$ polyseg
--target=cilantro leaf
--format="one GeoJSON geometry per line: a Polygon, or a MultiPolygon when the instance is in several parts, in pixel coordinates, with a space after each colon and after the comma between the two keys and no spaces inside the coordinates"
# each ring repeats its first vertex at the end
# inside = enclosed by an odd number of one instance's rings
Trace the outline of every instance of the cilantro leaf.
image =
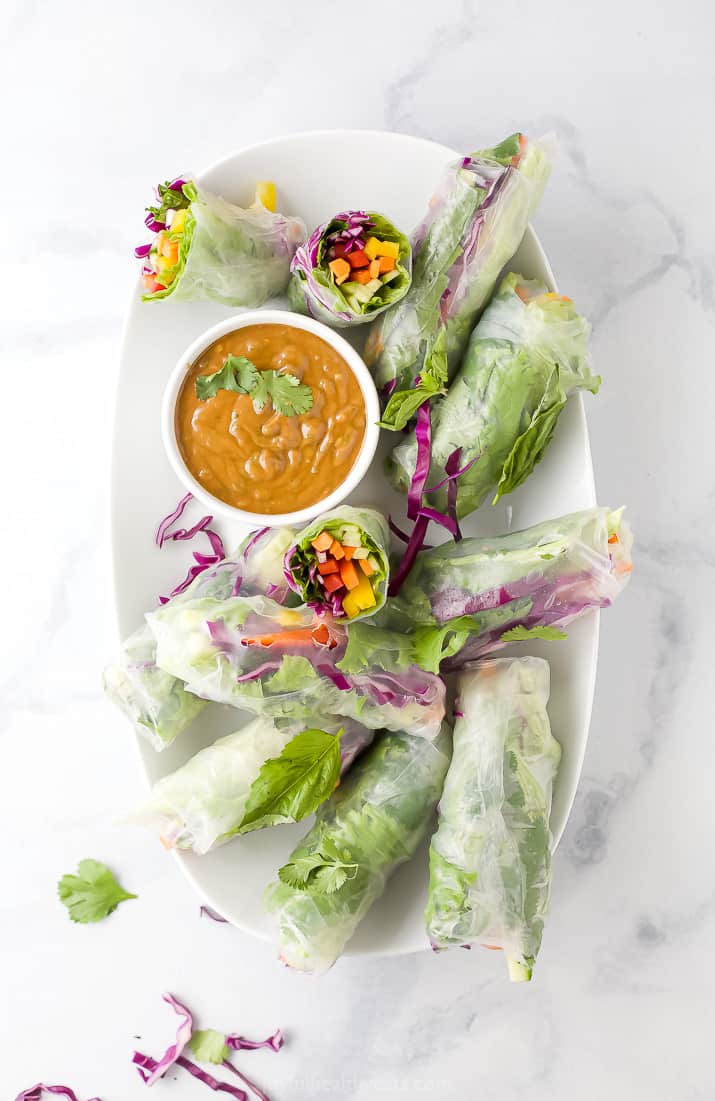
{"type": "Polygon", "coordinates": [[[278,873],[280,881],[297,890],[304,889],[307,885],[312,873],[324,863],[323,857],[317,852],[300,855],[280,868],[278,873]]]}
{"type": "Polygon", "coordinates": [[[206,400],[216,395],[220,389],[244,394],[248,394],[252,392],[258,383],[260,373],[256,367],[247,357],[228,355],[225,360],[222,368],[218,371],[210,374],[197,376],[195,383],[197,397],[201,400],[206,400]]]}
{"type": "Polygon", "coordinates": [[[561,640],[568,638],[566,632],[552,626],[535,626],[530,628],[519,625],[508,630],[501,635],[500,641],[515,641],[532,639],[561,640]]]}
{"type": "Polygon", "coordinates": [[[243,818],[237,832],[243,833],[278,823],[299,821],[315,811],[332,793],[340,776],[341,759],[339,734],[332,735],[317,729],[309,729],[295,736],[284,748],[279,756],[265,761],[251,787],[243,818]]]}
{"type": "Polygon", "coordinates": [[[297,376],[290,373],[271,370],[259,370],[247,357],[228,355],[221,370],[207,375],[199,375],[195,381],[196,394],[200,400],[206,400],[216,395],[220,389],[250,395],[256,412],[260,412],[270,400],[276,412],[286,416],[300,415],[309,411],[313,405],[313,394],[310,386],[303,384],[297,376]]]}
{"type": "Polygon", "coordinates": [[[201,1063],[221,1064],[230,1054],[225,1035],[213,1029],[195,1030],[190,1040],[190,1047],[196,1059],[201,1063]]]}
{"type": "Polygon", "coordinates": [[[126,892],[117,882],[113,874],[103,863],[90,859],[80,861],[78,868],[78,875],[64,875],[58,883],[58,894],[61,901],[67,908],[72,922],[85,923],[100,921],[115,910],[119,903],[128,899],[136,899],[136,895],[126,892]]]}
{"type": "Polygon", "coordinates": [[[260,376],[265,376],[265,383],[275,411],[286,416],[300,415],[309,411],[313,405],[313,394],[311,389],[308,385],[301,383],[297,376],[287,372],[263,371],[260,376]]]}

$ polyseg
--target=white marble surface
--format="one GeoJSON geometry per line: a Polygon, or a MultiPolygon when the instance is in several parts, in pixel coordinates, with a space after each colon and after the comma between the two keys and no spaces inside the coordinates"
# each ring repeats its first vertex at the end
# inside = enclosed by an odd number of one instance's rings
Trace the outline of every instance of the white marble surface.
{"type": "MultiPolygon", "coordinates": [[[[713,523],[714,290],[712,5],[708,4],[598,3],[363,3],[354,16],[332,3],[85,4],[14,1],[1,14],[3,147],[0,292],[4,396],[0,447],[4,483],[0,809],[3,885],[0,895],[0,1097],[4,1101],[38,1080],[73,1083],[80,1096],[125,1101],[145,1096],[129,1058],[135,1042],[156,1053],[175,1024],[159,995],[169,989],[192,1005],[205,1025],[257,1034],[283,1026],[290,1040],[282,1053],[244,1057],[277,1101],[417,1097],[602,1101],[704,1101],[714,1095],[711,1047],[715,928],[712,717],[713,523]],[[342,962],[320,982],[284,972],[267,946],[199,917],[193,891],[160,850],[116,823],[143,785],[128,730],[100,694],[100,666],[115,644],[109,565],[107,493],[112,409],[123,315],[135,276],[131,252],[149,185],[176,167],[206,165],[236,147],[283,132],[337,126],[398,129],[470,149],[515,129],[559,131],[564,152],[535,223],[561,283],[596,321],[595,359],[606,380],[601,396],[587,405],[601,502],[628,502],[638,537],[637,574],[624,599],[602,619],[601,659],[590,744],[577,804],[555,863],[553,912],[533,985],[509,987],[499,958],[479,952],[342,962]],[[109,862],[139,898],[96,927],[74,927],[55,898],[55,881],[88,854],[109,862]],[[341,76],[342,58],[362,59],[362,79],[341,76]]],[[[176,1101],[208,1096],[204,1087],[181,1074],[155,1091],[176,1101]]]]}

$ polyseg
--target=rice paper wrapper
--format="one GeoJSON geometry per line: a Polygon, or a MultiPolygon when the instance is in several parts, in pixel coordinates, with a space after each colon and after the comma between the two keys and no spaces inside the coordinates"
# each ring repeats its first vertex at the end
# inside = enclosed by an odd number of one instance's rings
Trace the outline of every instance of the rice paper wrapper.
{"type": "MultiPolygon", "coordinates": [[[[206,701],[186,689],[182,680],[158,666],[156,662],[156,640],[149,626],[145,624],[123,642],[118,658],[104,671],[104,688],[107,695],[132,723],[136,732],[148,741],[156,751],[161,751],[185,730],[206,705],[206,701]]],[[[283,558],[287,547],[295,537],[293,529],[284,528],[262,529],[248,536],[232,557],[201,573],[187,589],[171,598],[165,606],[175,608],[182,604],[203,599],[223,601],[240,592],[245,595],[265,593],[279,603],[295,603],[297,598],[288,585],[283,572],[283,558]]]]}
{"type": "MultiPolygon", "coordinates": [[[[431,448],[427,498],[430,505],[444,512],[449,505],[445,473],[455,452],[462,472],[456,480],[456,512],[460,519],[479,507],[490,494],[494,502],[523,483],[545,453],[569,395],[581,389],[597,392],[601,379],[591,372],[589,351],[590,323],[577,312],[570,300],[549,292],[546,286],[511,272],[503,281],[471,336],[468,349],[447,394],[431,399],[431,448]]],[[[393,449],[387,465],[388,477],[395,487],[407,493],[415,471],[418,449],[414,430],[393,449]]]]}
{"type": "Polygon", "coordinates": [[[414,659],[426,669],[439,668],[443,673],[457,670],[464,664],[532,634],[548,637],[591,609],[610,606],[630,580],[633,536],[621,510],[596,507],[538,524],[525,530],[491,538],[467,538],[421,552],[399,595],[386,606],[392,629],[415,630],[414,659]]]}
{"type": "Polygon", "coordinates": [[[182,247],[182,265],[172,284],[164,291],[145,296],[146,300],[169,297],[179,301],[210,299],[230,306],[258,307],[270,298],[285,293],[289,278],[291,260],[300,242],[305,240],[306,229],[301,219],[271,212],[258,203],[245,209],[210,192],[191,181],[183,190],[193,196],[188,209],[186,245],[182,247]]]}
{"type": "Polygon", "coordinates": [[[332,967],[366,913],[383,892],[395,867],[412,856],[431,825],[435,805],[439,799],[450,756],[450,734],[446,725],[433,744],[406,734],[383,734],[356,764],[347,779],[318,811],[315,824],[281,870],[280,880],[267,890],[266,905],[275,916],[281,960],[294,969],[318,974],[332,967]]]}
{"type": "Polygon", "coordinates": [[[429,379],[439,388],[454,374],[477,318],[490,299],[501,270],[518,248],[529,220],[541,198],[551,168],[547,142],[534,142],[516,133],[496,147],[474,153],[448,165],[423,221],[413,236],[413,277],[410,291],[396,308],[382,317],[370,334],[364,355],[386,397],[429,379]]]}
{"type": "Polygon", "coordinates": [[[337,214],[329,221],[317,227],[306,241],[299,246],[292,261],[289,294],[291,308],[298,312],[307,313],[333,327],[342,328],[368,323],[404,298],[410,286],[412,267],[412,252],[408,238],[383,215],[373,211],[346,211],[337,214]],[[363,245],[370,235],[399,245],[399,255],[396,262],[397,277],[382,285],[366,302],[359,302],[346,288],[346,284],[338,285],[329,266],[329,251],[331,244],[338,240],[350,247],[363,245]]]}
{"type": "Polygon", "coordinates": [[[161,751],[183,731],[204,708],[205,702],[186,690],[182,682],[158,667],[155,662],[156,644],[151,630],[145,623],[124,641],[116,661],[104,670],[104,688],[107,695],[130,721],[138,733],[150,743],[155,750],[161,751]]]}
{"type": "Polygon", "coordinates": [[[156,660],[159,667],[183,681],[189,690],[202,698],[230,705],[277,720],[303,720],[313,715],[329,714],[353,719],[371,729],[408,730],[429,739],[436,737],[444,714],[445,688],[440,678],[393,656],[403,652],[398,635],[393,648],[385,646],[356,672],[343,672],[340,666],[348,647],[348,628],[336,623],[317,623],[314,612],[308,607],[284,608],[266,597],[235,597],[226,600],[200,599],[173,607],[169,603],[146,617],[157,643],[156,660]]]}
{"type": "MultiPolygon", "coordinates": [[[[321,588],[316,578],[315,553],[311,543],[325,530],[340,542],[346,535],[352,540],[359,540],[359,546],[366,548],[379,565],[379,569],[370,579],[376,602],[374,607],[364,610],[352,618],[351,622],[373,615],[383,607],[387,598],[390,572],[390,531],[385,517],[376,510],[345,505],[332,510],[319,517],[300,532],[285,554],[285,574],[292,589],[299,595],[303,602],[321,612],[332,611],[329,598],[321,588]]],[[[337,610],[338,617],[344,615],[343,611],[337,610]]]]}
{"type": "Polygon", "coordinates": [[[551,836],[549,824],[553,788],[562,749],[552,735],[547,710],[550,677],[548,662],[535,657],[488,660],[463,672],[458,679],[453,753],[439,806],[439,825],[431,843],[429,895],[425,918],[428,935],[434,947],[481,944],[504,949],[513,979],[529,979],[540,947],[549,900],[551,880],[551,836]]]}
{"type": "Polygon", "coordinates": [[[265,762],[280,755],[287,744],[306,727],[318,728],[332,734],[342,729],[341,754],[343,771],[349,768],[354,759],[372,741],[373,733],[358,724],[323,716],[307,723],[279,725],[264,717],[258,717],[236,732],[199,751],[178,769],[155,783],[147,800],[128,818],[128,822],[145,826],[158,835],[165,847],[203,854],[235,837],[242,822],[251,788],[265,762]]]}

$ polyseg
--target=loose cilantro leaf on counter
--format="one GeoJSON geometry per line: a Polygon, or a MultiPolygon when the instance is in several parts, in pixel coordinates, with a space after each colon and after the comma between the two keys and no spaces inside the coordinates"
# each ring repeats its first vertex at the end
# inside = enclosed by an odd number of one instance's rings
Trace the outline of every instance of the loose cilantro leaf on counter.
{"type": "Polygon", "coordinates": [[[225,1035],[213,1029],[197,1030],[193,1033],[190,1042],[190,1047],[195,1057],[199,1062],[215,1064],[221,1064],[228,1058],[230,1054],[225,1035]]]}
{"type": "Polygon", "coordinates": [[[211,374],[198,376],[195,381],[196,394],[201,401],[216,396],[219,390],[226,390],[250,396],[257,412],[261,411],[270,399],[277,413],[288,416],[300,415],[309,411],[313,404],[313,393],[309,386],[300,382],[299,378],[291,373],[272,370],[259,370],[247,357],[228,355],[221,370],[211,374]]]}
{"type": "Polygon", "coordinates": [[[72,921],[80,923],[96,922],[103,919],[116,909],[120,902],[129,899],[136,899],[136,895],[127,892],[119,885],[111,871],[103,864],[90,858],[80,861],[78,868],[78,875],[64,875],[58,884],[58,894],[61,901],[67,908],[72,921]]]}

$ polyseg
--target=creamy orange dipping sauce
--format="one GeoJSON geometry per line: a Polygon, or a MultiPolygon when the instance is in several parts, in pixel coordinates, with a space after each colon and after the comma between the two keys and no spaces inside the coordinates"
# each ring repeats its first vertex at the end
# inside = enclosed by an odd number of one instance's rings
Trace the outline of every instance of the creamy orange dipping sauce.
{"type": "Polygon", "coordinates": [[[366,427],[365,405],[357,379],[344,359],[327,343],[310,332],[279,324],[256,324],[228,333],[206,349],[188,372],[177,399],[174,421],[178,446],[188,470],[207,491],[232,506],[259,513],[274,514],[296,511],[322,501],[342,483],[358,458],[366,427]],[[221,370],[228,354],[248,357],[259,370],[286,370],[312,388],[313,406],[305,415],[289,416],[276,413],[270,400],[260,412],[255,411],[250,395],[221,390],[205,401],[196,397],[195,378],[221,370]]]}

